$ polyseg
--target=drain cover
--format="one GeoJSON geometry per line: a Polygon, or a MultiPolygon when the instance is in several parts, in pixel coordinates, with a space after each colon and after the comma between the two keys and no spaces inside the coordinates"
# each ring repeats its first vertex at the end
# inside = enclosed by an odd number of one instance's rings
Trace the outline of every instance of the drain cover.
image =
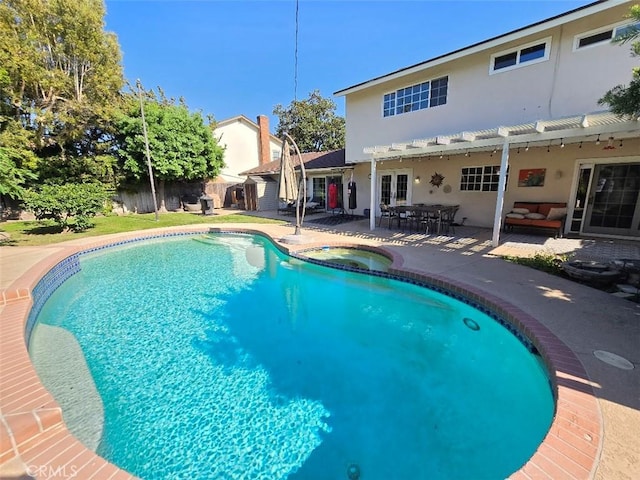
{"type": "Polygon", "coordinates": [[[634,365],[626,359],[620,356],[610,352],[601,350],[597,350],[593,352],[595,357],[604,362],[615,367],[626,370],[630,370],[634,369],[634,365]]]}

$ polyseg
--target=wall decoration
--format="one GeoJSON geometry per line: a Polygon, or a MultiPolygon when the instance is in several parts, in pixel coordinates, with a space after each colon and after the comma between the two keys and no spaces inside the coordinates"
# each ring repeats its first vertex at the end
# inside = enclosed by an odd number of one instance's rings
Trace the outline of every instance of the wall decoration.
{"type": "Polygon", "coordinates": [[[445,177],[441,174],[440,174],[436,172],[431,177],[430,184],[434,186],[439,188],[442,184],[445,177]]]}
{"type": "Polygon", "coordinates": [[[540,168],[538,169],[522,169],[519,171],[518,184],[519,187],[539,187],[544,186],[544,182],[545,178],[546,170],[545,168],[540,168]]]}

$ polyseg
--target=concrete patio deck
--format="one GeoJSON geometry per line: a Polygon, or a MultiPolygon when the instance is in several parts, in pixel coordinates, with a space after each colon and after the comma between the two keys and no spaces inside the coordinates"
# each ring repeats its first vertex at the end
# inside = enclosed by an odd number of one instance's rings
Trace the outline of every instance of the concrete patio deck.
{"type": "MultiPolygon", "coordinates": [[[[501,305],[507,311],[516,311],[546,328],[532,330],[543,335],[546,346],[568,347],[579,362],[574,366],[583,376],[562,376],[558,383],[563,392],[575,392],[578,396],[560,396],[558,409],[564,422],[575,425],[582,438],[563,437],[565,430],[554,430],[555,444],[542,446],[536,456],[536,463],[514,474],[513,478],[595,478],[599,480],[640,479],[640,305],[571,281],[504,261],[500,255],[531,255],[537,251],[575,253],[577,257],[595,259],[640,258],[640,243],[589,239],[549,239],[545,237],[514,234],[504,235],[498,248],[491,247],[490,230],[471,227],[456,227],[456,235],[447,236],[410,234],[382,228],[370,232],[367,221],[356,221],[330,227],[304,225],[303,232],[316,244],[359,244],[380,247],[394,256],[394,267],[413,275],[438,279],[501,305]],[[623,370],[596,358],[594,351],[610,352],[629,360],[635,368],[623,370]],[[575,443],[588,444],[587,454],[577,450],[575,443]],[[564,417],[567,408],[575,414],[564,417]],[[553,335],[546,337],[547,328],[553,335]]],[[[24,343],[24,317],[30,306],[31,289],[42,273],[67,255],[90,246],[131,237],[132,233],[99,238],[90,238],[47,247],[0,247],[0,287],[3,291],[0,318],[0,478],[25,478],[25,473],[37,478],[65,478],[73,466],[79,478],[132,478],[84,448],[66,432],[56,403],[43,389],[29,364],[24,343]],[[68,467],[52,475],[42,475],[54,470],[33,470],[34,465],[40,467],[51,465],[68,467]],[[37,398],[32,398],[28,393],[33,385],[39,386],[37,398]]],[[[262,231],[276,239],[293,232],[291,225],[228,224],[229,229],[246,228],[262,231]]],[[[288,221],[292,218],[273,216],[288,221]]],[[[178,231],[194,230],[182,227],[178,231]]]]}

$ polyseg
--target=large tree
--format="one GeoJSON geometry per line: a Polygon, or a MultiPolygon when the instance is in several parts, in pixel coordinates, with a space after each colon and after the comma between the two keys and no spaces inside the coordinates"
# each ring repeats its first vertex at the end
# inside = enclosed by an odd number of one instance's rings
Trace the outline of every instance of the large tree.
{"type": "Polygon", "coordinates": [[[24,129],[32,132],[33,147],[45,163],[43,177],[47,176],[47,161],[64,163],[68,157],[83,158],[83,163],[102,153],[99,146],[105,139],[107,125],[123,83],[120,49],[115,35],[104,31],[105,8],[102,0],[1,0],[0,5],[0,114],[20,123],[24,129]]]}
{"type": "Polygon", "coordinates": [[[336,105],[331,99],[323,98],[317,89],[309,94],[309,98],[301,101],[295,100],[287,107],[277,104],[272,112],[280,118],[276,131],[276,136],[282,136],[285,132],[292,136],[301,152],[317,152],[344,148],[345,142],[345,119],[335,114],[336,105]]]}
{"type": "MultiPolygon", "coordinates": [[[[223,166],[223,148],[219,146],[213,135],[213,125],[206,125],[201,113],[191,113],[182,100],[177,104],[172,100],[168,100],[161,94],[159,99],[151,92],[144,92],[144,112],[147,125],[149,148],[154,177],[158,182],[158,194],[161,204],[160,210],[165,211],[164,196],[165,182],[202,180],[215,177],[223,166]]],[[[137,181],[148,178],[148,171],[142,119],[139,98],[135,93],[125,95],[123,111],[116,121],[116,139],[117,151],[123,170],[130,179],[137,181]]]]}
{"type": "Polygon", "coordinates": [[[0,196],[7,196],[15,199],[20,198],[28,181],[35,178],[34,172],[37,162],[37,158],[33,152],[32,147],[33,138],[30,132],[22,128],[17,121],[0,116],[0,196]]]}
{"type": "MultiPolygon", "coordinates": [[[[613,113],[623,116],[629,116],[633,118],[640,118],[640,68],[634,68],[632,72],[632,78],[628,86],[619,85],[607,91],[598,103],[602,105],[608,105],[613,113]]],[[[621,44],[631,43],[632,56],[640,56],[640,41],[635,41],[640,35],[640,30],[637,26],[640,22],[640,4],[631,7],[627,17],[635,20],[635,24],[627,28],[625,34],[613,40],[615,42],[621,44]]]]}

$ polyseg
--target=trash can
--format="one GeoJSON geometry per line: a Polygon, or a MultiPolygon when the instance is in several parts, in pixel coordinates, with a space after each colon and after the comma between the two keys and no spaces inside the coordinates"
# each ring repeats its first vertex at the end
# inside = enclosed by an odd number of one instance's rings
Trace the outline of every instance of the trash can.
{"type": "Polygon", "coordinates": [[[205,194],[200,197],[201,208],[203,216],[204,215],[211,215],[214,213],[213,210],[213,198],[205,194]]]}

